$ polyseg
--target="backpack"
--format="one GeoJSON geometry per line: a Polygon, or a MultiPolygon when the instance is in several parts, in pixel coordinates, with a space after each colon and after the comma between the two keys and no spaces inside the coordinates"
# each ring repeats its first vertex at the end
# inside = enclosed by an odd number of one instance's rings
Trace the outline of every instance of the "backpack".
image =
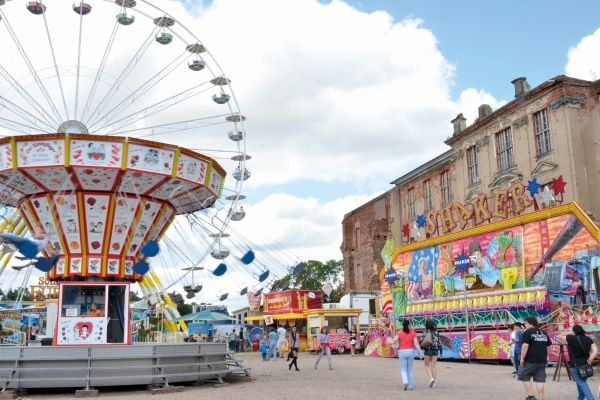
{"type": "Polygon", "coordinates": [[[431,331],[427,331],[424,336],[420,343],[420,346],[422,349],[431,347],[433,343],[433,339],[431,331]]]}

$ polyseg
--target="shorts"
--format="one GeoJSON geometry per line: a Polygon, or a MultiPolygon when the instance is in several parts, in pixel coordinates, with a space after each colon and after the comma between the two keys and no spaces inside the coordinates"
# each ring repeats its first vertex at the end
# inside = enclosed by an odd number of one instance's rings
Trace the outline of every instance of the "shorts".
{"type": "Polygon", "coordinates": [[[546,381],[546,363],[526,363],[518,369],[517,379],[520,381],[529,381],[532,377],[534,382],[543,383],[546,381]]]}
{"type": "Polygon", "coordinates": [[[282,348],[286,347],[286,343],[287,344],[285,340],[278,340],[277,343],[277,348],[282,348]]]}
{"type": "Polygon", "coordinates": [[[439,352],[437,349],[427,348],[422,350],[425,357],[429,357],[438,356],[439,352]]]}

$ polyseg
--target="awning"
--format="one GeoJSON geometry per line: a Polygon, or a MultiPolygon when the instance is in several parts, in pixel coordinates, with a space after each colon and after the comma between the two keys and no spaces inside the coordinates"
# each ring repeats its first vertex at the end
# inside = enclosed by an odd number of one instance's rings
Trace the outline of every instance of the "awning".
{"type": "Polygon", "coordinates": [[[273,320],[292,319],[304,319],[307,317],[302,313],[288,313],[284,314],[270,314],[273,319],[273,320]]]}
{"type": "Polygon", "coordinates": [[[262,321],[264,318],[264,316],[260,315],[262,316],[255,316],[247,317],[243,320],[248,321],[262,321]]]}

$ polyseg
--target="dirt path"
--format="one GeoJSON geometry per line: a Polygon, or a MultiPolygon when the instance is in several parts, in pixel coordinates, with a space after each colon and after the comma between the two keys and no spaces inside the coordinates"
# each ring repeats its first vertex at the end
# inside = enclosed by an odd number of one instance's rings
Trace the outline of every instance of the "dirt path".
{"type": "MultiPolygon", "coordinates": [[[[459,362],[442,362],[438,364],[438,379],[436,387],[429,389],[422,361],[415,361],[415,390],[403,393],[398,360],[345,355],[333,355],[334,370],[328,370],[326,357],[322,359],[317,370],[312,369],[317,356],[302,353],[298,361],[300,372],[289,371],[286,361],[280,358],[275,362],[263,362],[258,353],[245,353],[242,358],[252,369],[253,381],[232,383],[227,386],[215,388],[211,385],[196,387],[186,385],[184,392],[153,396],[148,392],[137,387],[127,391],[101,388],[99,399],[144,399],[149,397],[167,400],[194,400],[201,398],[223,400],[238,400],[251,396],[261,396],[271,392],[271,396],[293,399],[329,400],[333,398],[356,399],[381,399],[391,395],[411,399],[422,399],[425,394],[429,400],[435,400],[483,398],[487,400],[500,400],[526,398],[526,393],[522,384],[511,376],[512,367],[508,365],[474,364],[459,362]]],[[[563,368],[560,382],[551,381],[554,368],[549,368],[546,386],[546,400],[576,398],[577,394],[575,383],[569,381],[563,368]]],[[[29,393],[30,400],[47,399],[58,400],[74,398],[74,390],[70,389],[55,394],[29,393]]],[[[592,392],[596,394],[600,380],[595,377],[589,379],[592,392]]]]}

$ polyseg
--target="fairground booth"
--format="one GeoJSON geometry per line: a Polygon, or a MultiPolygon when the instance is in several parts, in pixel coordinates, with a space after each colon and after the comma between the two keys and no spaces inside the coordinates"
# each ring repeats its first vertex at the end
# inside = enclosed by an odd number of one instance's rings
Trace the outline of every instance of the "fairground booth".
{"type": "MultiPolygon", "coordinates": [[[[326,327],[330,335],[330,346],[340,352],[350,349],[347,322],[350,317],[357,317],[361,314],[362,309],[323,308],[323,296],[321,290],[308,290],[292,289],[277,292],[262,294],[263,314],[246,318],[246,322],[262,322],[266,328],[283,326],[289,331],[295,325],[300,335],[300,351],[312,351],[319,347],[318,336],[322,327],[326,327]]],[[[259,309],[261,297],[252,296],[249,300],[250,310],[259,309]]]]}

